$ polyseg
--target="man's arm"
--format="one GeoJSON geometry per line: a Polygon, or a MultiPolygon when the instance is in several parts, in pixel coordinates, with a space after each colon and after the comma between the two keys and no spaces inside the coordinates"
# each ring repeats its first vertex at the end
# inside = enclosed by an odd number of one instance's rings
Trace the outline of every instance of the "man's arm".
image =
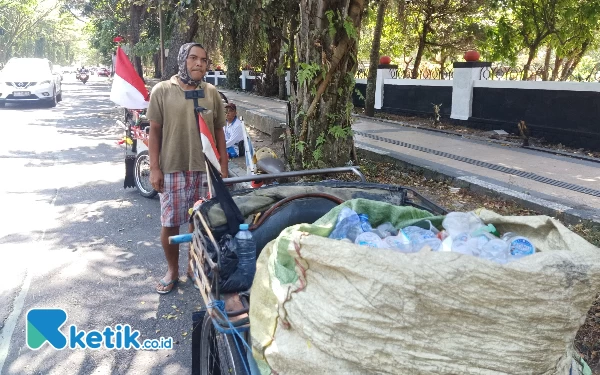
{"type": "Polygon", "coordinates": [[[223,128],[215,128],[216,146],[220,156],[221,174],[223,178],[228,178],[228,155],[226,149],[225,134],[223,128]]]}
{"type": "Polygon", "coordinates": [[[164,184],[164,176],[162,171],[160,168],[160,152],[162,140],[162,125],[155,121],[150,120],[149,150],[150,166],[150,181],[153,188],[157,191],[161,193],[163,192],[164,184]]]}

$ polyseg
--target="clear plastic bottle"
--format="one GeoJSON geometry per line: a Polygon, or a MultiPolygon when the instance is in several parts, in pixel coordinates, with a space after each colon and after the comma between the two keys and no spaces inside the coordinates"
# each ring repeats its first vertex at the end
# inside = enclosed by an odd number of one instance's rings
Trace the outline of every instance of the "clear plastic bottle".
{"type": "Polygon", "coordinates": [[[509,250],[508,243],[503,240],[495,238],[486,243],[481,250],[479,257],[481,258],[490,260],[498,263],[503,264],[507,263],[509,258],[509,250]]]}
{"type": "Polygon", "coordinates": [[[369,221],[369,218],[367,214],[359,214],[360,224],[360,226],[364,233],[365,232],[371,232],[373,229],[369,221]]]}
{"type": "Polygon", "coordinates": [[[508,243],[508,247],[510,255],[510,257],[514,260],[518,259],[534,254],[536,250],[532,242],[527,238],[516,234],[511,232],[508,232],[503,235],[502,239],[508,243]]]}
{"type": "Polygon", "coordinates": [[[329,238],[340,240],[348,237],[353,243],[356,236],[355,234],[353,239],[350,234],[352,230],[360,225],[360,219],[357,213],[350,208],[344,207],[340,212],[334,230],[330,233],[329,238]]]}
{"type": "Polygon", "coordinates": [[[464,232],[462,233],[456,234],[452,236],[452,240],[451,251],[462,254],[470,255],[474,255],[473,250],[471,246],[469,246],[469,241],[470,237],[469,237],[468,233],[464,232]]]}
{"type": "Polygon", "coordinates": [[[447,214],[442,223],[442,225],[446,230],[451,237],[456,237],[463,233],[469,233],[470,225],[470,219],[471,219],[467,213],[457,212],[451,212],[447,214]]]}
{"type": "Polygon", "coordinates": [[[372,232],[364,232],[357,236],[355,242],[356,244],[375,248],[386,248],[386,245],[381,239],[378,235],[372,232]]]}
{"type": "Polygon", "coordinates": [[[401,232],[396,236],[389,236],[383,239],[388,248],[391,248],[405,253],[409,253],[413,252],[412,244],[408,238],[401,232]]]}
{"type": "Polygon", "coordinates": [[[240,272],[243,277],[244,285],[247,285],[246,289],[250,288],[256,271],[256,244],[249,229],[249,224],[240,224],[238,233],[236,235],[233,240],[233,250],[237,255],[239,260],[237,270],[236,272],[240,272]]]}
{"type": "Polygon", "coordinates": [[[390,236],[397,236],[398,234],[398,230],[394,227],[392,223],[388,222],[379,225],[376,229],[372,230],[377,234],[383,239],[390,236]]]}
{"type": "Polygon", "coordinates": [[[424,229],[416,226],[409,226],[402,229],[402,231],[409,239],[412,245],[412,251],[417,252],[421,250],[424,246],[430,246],[433,251],[438,251],[441,245],[441,241],[437,238],[436,234],[429,230],[424,229]]]}

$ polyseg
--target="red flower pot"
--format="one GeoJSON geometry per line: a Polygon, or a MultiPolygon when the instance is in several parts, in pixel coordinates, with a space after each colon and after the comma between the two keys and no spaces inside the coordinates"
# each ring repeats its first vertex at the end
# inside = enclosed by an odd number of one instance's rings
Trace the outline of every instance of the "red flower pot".
{"type": "Polygon", "coordinates": [[[474,50],[468,50],[464,55],[464,57],[465,61],[470,62],[474,62],[479,61],[480,57],[480,53],[478,51],[474,50]]]}
{"type": "Polygon", "coordinates": [[[387,56],[382,56],[380,59],[379,63],[382,65],[389,65],[391,62],[391,57],[387,56]]]}

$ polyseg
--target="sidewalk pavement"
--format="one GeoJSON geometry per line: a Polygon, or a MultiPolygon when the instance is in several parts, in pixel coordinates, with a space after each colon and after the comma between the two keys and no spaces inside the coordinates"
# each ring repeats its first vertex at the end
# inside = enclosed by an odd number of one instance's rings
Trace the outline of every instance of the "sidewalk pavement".
{"type": "MultiPolygon", "coordinates": [[[[585,160],[513,146],[483,138],[473,138],[407,126],[397,122],[356,116],[353,127],[356,145],[359,151],[376,160],[392,161],[404,167],[424,171],[429,177],[450,179],[454,185],[488,193],[494,193],[517,201],[524,206],[554,217],[558,217],[570,224],[574,224],[582,220],[600,223],[600,161],[585,160]]],[[[286,102],[235,91],[222,90],[229,100],[237,105],[239,115],[243,117],[246,123],[268,134],[277,133],[276,128],[286,121],[286,102]]]]}

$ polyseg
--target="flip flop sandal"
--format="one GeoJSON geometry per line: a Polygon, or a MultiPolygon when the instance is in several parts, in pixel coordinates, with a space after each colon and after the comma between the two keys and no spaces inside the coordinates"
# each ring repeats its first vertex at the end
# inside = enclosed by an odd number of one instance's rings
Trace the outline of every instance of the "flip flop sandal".
{"type": "Polygon", "coordinates": [[[178,279],[172,280],[172,281],[168,283],[163,280],[164,279],[160,279],[160,283],[163,287],[167,287],[170,285],[172,285],[173,286],[169,289],[161,290],[157,288],[156,291],[159,294],[167,294],[171,292],[177,285],[179,281],[178,279]]]}

